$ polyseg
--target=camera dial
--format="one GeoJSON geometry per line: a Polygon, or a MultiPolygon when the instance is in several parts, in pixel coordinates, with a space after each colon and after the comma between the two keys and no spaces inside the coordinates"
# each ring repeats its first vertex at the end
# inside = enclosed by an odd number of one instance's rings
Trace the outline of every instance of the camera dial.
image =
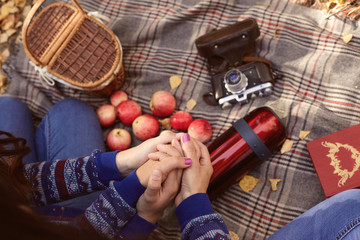
{"type": "Polygon", "coordinates": [[[237,69],[232,69],[227,72],[226,73],[224,77],[224,83],[226,90],[232,93],[239,93],[245,90],[248,84],[248,80],[245,74],[240,71],[237,69]]]}

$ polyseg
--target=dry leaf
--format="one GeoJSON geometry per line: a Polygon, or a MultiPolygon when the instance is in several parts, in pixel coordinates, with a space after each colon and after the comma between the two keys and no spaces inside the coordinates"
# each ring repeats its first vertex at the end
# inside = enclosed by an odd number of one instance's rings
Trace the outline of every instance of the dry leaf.
{"type": "Polygon", "coordinates": [[[346,44],[350,42],[352,40],[353,36],[353,34],[343,34],[342,39],[346,44]]]}
{"type": "Polygon", "coordinates": [[[1,59],[2,61],[0,62],[4,62],[9,55],[10,57],[10,53],[9,49],[5,49],[1,54],[1,59]]]}
{"type": "Polygon", "coordinates": [[[31,6],[28,5],[24,7],[22,13],[22,15],[25,19],[26,17],[30,11],[31,10],[31,6]]]}
{"type": "Polygon", "coordinates": [[[239,240],[240,239],[238,235],[234,232],[233,231],[229,231],[230,239],[233,240],[239,240]]]}
{"type": "Polygon", "coordinates": [[[24,22],[20,21],[16,23],[15,28],[17,28],[22,27],[23,23],[24,22]]]}
{"type": "Polygon", "coordinates": [[[274,38],[276,39],[280,37],[280,31],[281,33],[280,27],[277,26],[274,32],[274,38]]]}
{"type": "Polygon", "coordinates": [[[278,190],[277,185],[278,183],[282,181],[282,179],[269,179],[269,180],[271,184],[272,191],[277,191],[278,190]]]}
{"type": "Polygon", "coordinates": [[[196,106],[197,102],[192,98],[189,100],[188,101],[186,105],[186,108],[190,111],[196,106]]]}
{"type": "Polygon", "coordinates": [[[26,0],[15,0],[14,2],[17,7],[23,8],[25,6],[26,2],[26,0]]]}
{"type": "Polygon", "coordinates": [[[5,32],[1,34],[0,37],[0,43],[4,43],[8,41],[8,36],[6,32],[5,32]]]}
{"type": "Polygon", "coordinates": [[[19,9],[15,6],[14,6],[9,9],[9,13],[12,14],[19,12],[19,9]]]}
{"type": "Polygon", "coordinates": [[[310,131],[305,131],[301,130],[299,134],[299,138],[302,140],[304,140],[310,133],[310,131]]]}
{"type": "Polygon", "coordinates": [[[7,17],[2,20],[1,25],[1,29],[3,30],[7,30],[11,28],[14,28],[15,21],[15,17],[12,13],[12,15],[8,15],[7,17]]]}
{"type": "Polygon", "coordinates": [[[175,75],[173,76],[171,76],[169,80],[170,81],[170,85],[172,90],[178,87],[182,83],[182,79],[179,76],[175,75]]]}
{"type": "Polygon", "coordinates": [[[5,17],[9,15],[10,13],[10,9],[12,9],[14,7],[13,2],[10,1],[6,3],[1,6],[0,12],[1,16],[4,16],[5,17]]]}
{"type": "Polygon", "coordinates": [[[10,37],[18,31],[15,29],[10,29],[6,31],[6,33],[8,36],[9,37],[10,37]]]}
{"type": "Polygon", "coordinates": [[[245,175],[240,181],[239,184],[240,188],[245,192],[249,192],[254,189],[257,184],[257,183],[261,180],[249,175],[245,175]]]}
{"type": "Polygon", "coordinates": [[[6,93],[5,92],[6,90],[8,85],[7,84],[7,78],[0,73],[0,94],[6,93]]]}
{"type": "Polygon", "coordinates": [[[159,119],[159,122],[163,128],[164,127],[166,130],[170,130],[171,128],[171,123],[170,118],[167,118],[163,119],[159,119]]]}
{"type": "Polygon", "coordinates": [[[291,150],[294,143],[292,140],[286,139],[282,146],[281,151],[280,149],[281,154],[288,152],[291,150]]]}

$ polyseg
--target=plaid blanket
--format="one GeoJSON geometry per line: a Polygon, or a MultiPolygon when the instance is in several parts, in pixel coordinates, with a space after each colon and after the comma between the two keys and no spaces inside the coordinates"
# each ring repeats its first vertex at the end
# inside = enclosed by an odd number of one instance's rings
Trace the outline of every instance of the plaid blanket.
{"type": "MultiPolygon", "coordinates": [[[[236,183],[213,202],[214,210],[223,216],[229,229],[239,235],[240,239],[265,239],[299,215],[324,199],[323,193],[306,146],[306,142],[359,123],[360,117],[359,73],[360,51],[360,32],[356,22],[345,19],[336,18],[326,19],[320,10],[306,8],[285,0],[210,0],[173,0],[159,1],[137,0],[84,0],[79,2],[87,11],[97,11],[111,19],[109,26],[120,39],[124,52],[123,62],[126,73],[126,80],[122,89],[128,93],[130,97],[141,105],[144,111],[149,113],[149,102],[153,93],[158,90],[171,91],[177,99],[177,110],[185,110],[186,103],[191,97],[197,101],[197,105],[191,112],[193,118],[206,118],[213,127],[213,140],[231,126],[231,122],[243,117],[250,111],[262,106],[268,106],[274,109],[279,116],[286,119],[287,137],[295,142],[291,151],[283,154],[277,153],[247,174],[262,179],[250,193],[244,193],[236,183]],[[255,98],[245,105],[238,104],[224,111],[220,107],[207,105],[202,99],[202,95],[211,89],[211,80],[206,68],[206,60],[198,55],[194,42],[197,37],[214,29],[217,29],[250,17],[256,19],[261,32],[260,37],[256,40],[257,56],[269,59],[274,64],[276,72],[282,74],[283,78],[277,81],[272,95],[264,98],[255,98]],[[184,81],[177,89],[171,90],[168,78],[173,75],[179,75],[184,81]],[[276,191],[272,191],[268,179],[277,178],[282,179],[276,191]],[[344,43],[341,36],[345,33],[351,33],[355,36],[348,44],[344,43]],[[310,135],[303,141],[298,137],[301,129],[311,131],[310,135]]],[[[34,118],[38,123],[51,106],[65,97],[75,97],[90,103],[94,108],[105,103],[109,103],[109,99],[96,97],[58,84],[52,87],[43,86],[20,45],[18,54],[11,56],[9,65],[5,68],[10,80],[10,85],[6,95],[16,96],[25,101],[34,113],[34,118]]],[[[179,226],[170,206],[159,222],[159,226],[152,236],[153,239],[180,239],[179,226]]],[[[105,135],[110,129],[103,129],[105,135]]],[[[132,144],[137,145],[138,141],[134,140],[132,144]]]]}

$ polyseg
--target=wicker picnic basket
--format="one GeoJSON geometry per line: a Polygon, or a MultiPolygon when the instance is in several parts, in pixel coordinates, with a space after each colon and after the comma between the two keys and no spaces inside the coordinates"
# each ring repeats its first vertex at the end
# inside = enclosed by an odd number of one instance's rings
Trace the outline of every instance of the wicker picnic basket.
{"type": "Polygon", "coordinates": [[[119,40],[112,31],[105,26],[101,21],[96,19],[84,10],[76,0],[72,0],[74,5],[61,2],[51,4],[41,10],[40,8],[46,0],[38,0],[34,5],[24,21],[22,32],[23,43],[25,51],[32,63],[40,74],[42,79],[50,85],[54,85],[56,81],[76,89],[80,89],[95,95],[102,96],[110,95],[112,91],[118,89],[123,85],[124,79],[124,69],[122,63],[122,48],[119,40]]]}

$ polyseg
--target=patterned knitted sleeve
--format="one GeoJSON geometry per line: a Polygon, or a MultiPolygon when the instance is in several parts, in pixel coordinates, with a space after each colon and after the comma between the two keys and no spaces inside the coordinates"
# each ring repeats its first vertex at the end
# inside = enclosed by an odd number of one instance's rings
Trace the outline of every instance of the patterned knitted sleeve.
{"type": "Polygon", "coordinates": [[[35,206],[41,206],[60,201],[66,200],[82,194],[106,188],[106,184],[99,179],[99,174],[97,168],[96,159],[101,151],[96,150],[89,156],[80,158],[68,159],[27,164],[25,166],[25,176],[30,182],[34,190],[33,199],[35,206]]]}
{"type": "Polygon", "coordinates": [[[208,239],[230,240],[230,236],[227,228],[223,219],[220,214],[214,213],[209,199],[207,194],[203,193],[199,193],[186,198],[176,209],[176,215],[178,218],[181,228],[182,235],[182,239],[186,240],[197,239],[197,240],[208,239]]]}
{"type": "Polygon", "coordinates": [[[212,213],[214,214],[205,215],[194,219],[189,222],[185,227],[182,232],[182,239],[186,240],[197,239],[197,240],[208,239],[230,240],[230,236],[228,232],[227,228],[221,216],[216,213],[212,213]]]}
{"type": "MultiPolygon", "coordinates": [[[[85,212],[85,217],[92,227],[100,234],[112,238],[116,237],[123,238],[125,233],[122,231],[124,227],[136,214],[136,209],[135,209],[138,198],[142,195],[145,189],[140,183],[138,179],[135,170],[132,173],[121,181],[110,181],[109,188],[104,191],[98,198],[85,212]]],[[[135,235],[139,233],[146,233],[144,224],[135,227],[130,235],[127,236],[135,235]]]]}

